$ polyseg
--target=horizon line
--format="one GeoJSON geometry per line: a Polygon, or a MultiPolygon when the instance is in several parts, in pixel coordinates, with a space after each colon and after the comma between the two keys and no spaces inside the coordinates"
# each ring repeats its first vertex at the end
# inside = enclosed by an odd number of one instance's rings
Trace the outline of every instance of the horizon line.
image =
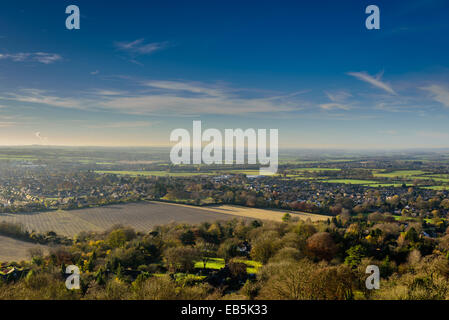
{"type": "MultiPolygon", "coordinates": [[[[280,150],[317,150],[347,151],[391,151],[434,150],[445,150],[449,151],[449,145],[444,147],[381,147],[361,148],[339,147],[279,147],[280,150]]],[[[172,148],[172,145],[147,145],[143,146],[135,145],[128,145],[130,146],[120,145],[113,146],[107,145],[53,145],[31,144],[25,144],[21,145],[19,144],[17,145],[0,145],[0,148],[8,148],[33,147],[46,148],[44,147],[53,148],[111,148],[109,149],[118,148],[172,148]]]]}

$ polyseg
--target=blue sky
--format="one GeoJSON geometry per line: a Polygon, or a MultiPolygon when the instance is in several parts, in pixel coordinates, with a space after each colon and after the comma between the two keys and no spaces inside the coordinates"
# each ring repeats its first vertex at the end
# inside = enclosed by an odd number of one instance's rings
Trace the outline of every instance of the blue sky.
{"type": "Polygon", "coordinates": [[[0,4],[0,145],[44,144],[53,145],[131,145],[136,146],[169,145],[170,130],[177,128],[191,128],[193,120],[202,120],[204,128],[279,128],[280,145],[286,147],[329,148],[382,148],[449,147],[449,4],[445,1],[220,1],[57,1],[45,0],[12,2],[0,4]],[[71,4],[79,5],[81,13],[81,30],[65,29],[65,7],[71,4]],[[365,8],[371,4],[379,5],[381,15],[381,30],[365,29],[365,8]]]}

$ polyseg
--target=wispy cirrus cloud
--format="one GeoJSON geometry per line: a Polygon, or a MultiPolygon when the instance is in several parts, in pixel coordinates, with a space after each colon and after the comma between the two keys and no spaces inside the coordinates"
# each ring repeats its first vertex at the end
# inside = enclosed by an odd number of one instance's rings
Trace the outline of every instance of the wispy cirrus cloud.
{"type": "Polygon", "coordinates": [[[139,84],[139,90],[128,91],[106,90],[95,90],[87,93],[80,97],[76,95],[61,97],[45,90],[31,89],[22,89],[15,93],[5,93],[0,99],[45,105],[57,107],[96,111],[113,111],[119,113],[134,115],[182,116],[217,115],[256,114],[300,111],[303,102],[297,99],[295,95],[271,96],[263,95],[259,97],[240,95],[235,94],[236,90],[221,86],[216,86],[184,81],[147,81],[139,84]]]}
{"type": "Polygon", "coordinates": [[[204,94],[212,96],[222,96],[225,94],[223,88],[214,87],[210,86],[206,86],[200,83],[180,81],[163,81],[154,80],[150,81],[142,82],[142,85],[152,88],[167,90],[169,91],[188,92],[196,94],[204,94]]]}
{"type": "Polygon", "coordinates": [[[337,103],[327,103],[323,104],[320,104],[320,108],[324,110],[331,110],[336,109],[344,110],[348,110],[352,109],[348,106],[343,104],[337,103]]]}
{"type": "Polygon", "coordinates": [[[195,116],[208,114],[223,115],[252,114],[271,113],[293,111],[296,107],[290,103],[279,105],[263,98],[257,99],[251,99],[224,97],[188,97],[172,95],[142,95],[133,97],[120,97],[99,103],[102,108],[130,114],[143,115],[160,115],[195,116]]]}
{"type": "Polygon", "coordinates": [[[92,94],[100,96],[118,96],[127,94],[128,93],[124,91],[110,90],[98,89],[90,93],[92,94]]]}
{"type": "Polygon", "coordinates": [[[92,125],[87,125],[88,128],[101,129],[112,129],[127,128],[148,127],[149,127],[158,123],[157,122],[145,121],[131,121],[127,122],[117,122],[103,123],[92,125]]]}
{"type": "Polygon", "coordinates": [[[127,53],[135,57],[142,55],[148,55],[166,48],[169,46],[169,42],[165,41],[166,42],[159,42],[145,43],[145,39],[139,39],[129,42],[115,42],[115,47],[119,50],[127,53]]]}
{"type": "Polygon", "coordinates": [[[351,94],[345,91],[339,91],[331,92],[325,91],[326,96],[328,97],[331,102],[327,103],[320,104],[319,107],[323,110],[329,111],[334,109],[341,110],[350,110],[351,106],[347,103],[347,99],[352,96],[351,94]]]}
{"type": "Polygon", "coordinates": [[[426,138],[435,139],[445,139],[445,140],[449,139],[449,133],[445,132],[429,131],[418,131],[416,134],[417,136],[426,138]]]}
{"type": "Polygon", "coordinates": [[[269,113],[295,111],[300,109],[298,100],[293,97],[283,96],[246,97],[234,94],[234,90],[225,87],[206,85],[202,83],[198,83],[182,81],[148,81],[141,84],[155,92],[136,95],[131,95],[119,97],[115,97],[102,102],[99,105],[104,108],[135,114],[158,114],[173,115],[173,114],[190,116],[204,114],[228,115],[243,114],[269,113]]]}
{"type": "Polygon", "coordinates": [[[325,91],[326,96],[332,101],[334,102],[338,102],[345,101],[347,98],[352,97],[352,94],[351,94],[346,91],[344,91],[340,90],[340,91],[331,92],[327,91],[325,91]]]}
{"type": "Polygon", "coordinates": [[[0,128],[11,127],[15,126],[18,123],[12,122],[1,122],[0,120],[0,128]]]}
{"type": "Polygon", "coordinates": [[[45,90],[36,89],[30,88],[32,89],[24,89],[20,90],[16,93],[8,93],[3,96],[0,96],[0,99],[7,100],[23,102],[28,103],[33,103],[46,105],[58,107],[69,108],[83,109],[88,106],[86,106],[84,101],[80,99],[76,98],[66,97],[62,97],[54,95],[45,90]]]}
{"type": "Polygon", "coordinates": [[[397,94],[390,85],[385,82],[384,83],[381,79],[382,77],[382,73],[374,77],[365,72],[348,72],[347,74],[356,78],[359,80],[366,82],[370,84],[391,94],[395,95],[397,94]]]}
{"type": "Polygon", "coordinates": [[[433,84],[425,87],[421,87],[420,89],[424,90],[430,93],[433,100],[434,100],[442,104],[446,107],[449,107],[449,89],[444,87],[440,85],[433,84]]]}
{"type": "Polygon", "coordinates": [[[41,52],[36,52],[32,53],[14,53],[12,54],[0,53],[0,60],[10,60],[14,62],[38,62],[44,64],[51,64],[58,61],[62,60],[62,56],[58,55],[60,54],[41,52]]]}

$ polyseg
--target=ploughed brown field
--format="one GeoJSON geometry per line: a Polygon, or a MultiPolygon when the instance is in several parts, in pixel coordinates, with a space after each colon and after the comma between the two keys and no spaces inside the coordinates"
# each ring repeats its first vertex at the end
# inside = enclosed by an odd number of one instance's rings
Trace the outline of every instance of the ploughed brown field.
{"type": "MultiPolygon", "coordinates": [[[[202,207],[156,202],[141,202],[134,203],[65,211],[55,211],[31,213],[9,214],[0,214],[0,221],[19,223],[25,226],[29,231],[44,232],[53,231],[59,234],[72,237],[83,231],[103,231],[115,225],[120,224],[131,227],[139,231],[149,231],[152,227],[173,222],[196,224],[207,221],[227,220],[237,218],[258,219],[276,221],[281,221],[286,211],[251,208],[228,205],[202,207]]],[[[304,213],[289,213],[293,216],[301,219],[324,220],[328,218],[327,216],[304,213]]]]}
{"type": "MultiPolygon", "coordinates": [[[[107,206],[67,211],[55,211],[31,213],[9,214],[0,214],[0,220],[24,225],[30,231],[35,231],[41,233],[52,231],[62,235],[72,237],[83,231],[103,231],[115,225],[120,224],[131,227],[139,231],[149,231],[155,226],[174,222],[195,224],[208,221],[227,220],[236,218],[269,220],[274,221],[281,221],[286,211],[261,209],[227,205],[204,207],[197,207],[185,205],[156,202],[142,202],[136,203],[107,206]]],[[[304,220],[309,219],[313,221],[327,219],[327,216],[304,213],[289,213],[293,216],[304,220]]],[[[5,260],[6,252],[10,255],[13,250],[0,249],[0,261],[5,260]]],[[[7,245],[2,236],[0,240],[0,247],[7,245]]],[[[24,254],[27,248],[16,256],[25,258],[24,254]]],[[[20,248],[25,247],[21,241],[16,244],[20,248]]],[[[11,243],[11,248],[15,246],[11,243]]]]}
{"type": "Polygon", "coordinates": [[[48,247],[40,245],[22,241],[14,239],[8,237],[0,236],[0,262],[8,262],[14,261],[18,262],[22,260],[26,260],[30,258],[28,253],[29,249],[36,248],[41,248],[45,253],[48,249],[48,247]]]}

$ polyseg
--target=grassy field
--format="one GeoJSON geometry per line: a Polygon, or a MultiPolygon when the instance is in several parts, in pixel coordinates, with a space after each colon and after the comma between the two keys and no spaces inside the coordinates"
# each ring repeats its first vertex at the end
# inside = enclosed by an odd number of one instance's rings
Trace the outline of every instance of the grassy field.
{"type": "MultiPolygon", "coordinates": [[[[443,183],[449,183],[449,177],[444,174],[433,174],[420,170],[403,170],[386,173],[380,170],[376,170],[373,174],[375,177],[388,178],[392,179],[397,178],[405,181],[418,180],[433,180],[437,182],[443,183]]],[[[421,188],[436,190],[445,190],[449,188],[449,186],[426,186],[421,188]]]]}
{"type": "Polygon", "coordinates": [[[341,171],[341,169],[339,168],[293,168],[295,169],[290,169],[294,171],[305,172],[313,172],[330,171],[341,171]]]}
{"type": "MultiPolygon", "coordinates": [[[[372,184],[368,184],[365,186],[374,187],[372,188],[381,187],[402,187],[403,184],[401,183],[374,183],[372,184]]],[[[410,186],[410,184],[406,184],[406,186],[410,186]]]]}
{"type": "Polygon", "coordinates": [[[29,249],[40,247],[44,252],[49,249],[45,246],[40,245],[13,239],[8,237],[0,236],[0,262],[7,262],[14,261],[18,262],[20,261],[29,259],[28,252],[29,249]]]}
{"type": "Polygon", "coordinates": [[[4,160],[21,161],[30,161],[37,160],[37,158],[25,156],[0,156],[0,160],[4,160]]]}
{"type": "Polygon", "coordinates": [[[260,171],[258,170],[223,170],[223,174],[226,173],[237,174],[254,175],[260,175],[260,171]]]}
{"type": "MultiPolygon", "coordinates": [[[[263,265],[259,262],[251,260],[239,259],[235,259],[235,261],[245,263],[247,266],[247,273],[253,274],[257,273],[259,268],[263,265]]],[[[224,259],[220,258],[210,258],[206,264],[206,269],[220,270],[221,269],[225,267],[225,263],[224,259]]],[[[199,261],[195,263],[195,268],[203,268],[204,266],[202,261],[199,261]]]]}
{"type": "Polygon", "coordinates": [[[349,179],[331,179],[329,180],[323,180],[322,182],[332,183],[351,184],[364,185],[368,185],[372,186],[373,185],[378,185],[382,183],[371,180],[367,180],[349,179]]]}
{"type": "Polygon", "coordinates": [[[426,187],[421,187],[425,189],[435,190],[439,191],[440,190],[449,190],[449,186],[424,186],[426,187]]]}
{"type": "Polygon", "coordinates": [[[448,176],[442,175],[427,175],[423,176],[413,177],[416,179],[423,179],[428,180],[426,179],[442,182],[449,182],[449,178],[446,177],[448,176]]]}
{"type": "MultiPolygon", "coordinates": [[[[209,269],[218,270],[222,269],[225,265],[224,259],[220,258],[209,258],[209,259],[206,264],[206,269],[209,269]]],[[[204,268],[204,265],[202,261],[199,261],[195,263],[195,268],[204,268]]]]}
{"type": "Polygon", "coordinates": [[[333,159],[313,160],[306,160],[286,159],[288,158],[282,159],[282,158],[278,160],[280,164],[296,164],[300,165],[305,164],[315,164],[328,163],[332,163],[347,162],[356,161],[353,159],[333,159]]]}
{"type": "Polygon", "coordinates": [[[306,177],[298,175],[291,175],[289,174],[285,177],[287,178],[282,178],[288,180],[288,179],[299,180],[319,180],[326,179],[326,177],[314,178],[316,177],[306,177]]]}
{"type": "MultiPolygon", "coordinates": [[[[331,171],[341,171],[341,169],[337,168],[320,168],[314,167],[316,168],[300,168],[288,169],[292,171],[303,172],[312,172],[331,171]]],[[[236,174],[255,175],[260,175],[259,170],[223,170],[223,172],[236,174]]]]}
{"type": "Polygon", "coordinates": [[[165,176],[182,177],[200,175],[211,175],[215,173],[207,172],[208,173],[202,172],[178,172],[156,171],[95,171],[96,173],[105,174],[125,175],[130,176],[165,176]]]}
{"type": "Polygon", "coordinates": [[[372,174],[376,177],[393,178],[400,177],[398,178],[414,177],[428,173],[421,170],[403,170],[390,172],[386,173],[380,170],[375,170],[377,171],[372,174]]]}

